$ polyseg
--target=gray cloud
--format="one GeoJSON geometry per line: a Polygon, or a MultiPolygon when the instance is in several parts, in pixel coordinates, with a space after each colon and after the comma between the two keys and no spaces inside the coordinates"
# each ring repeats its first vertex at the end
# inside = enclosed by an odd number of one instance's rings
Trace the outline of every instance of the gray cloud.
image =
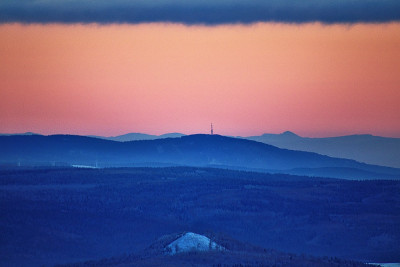
{"type": "Polygon", "coordinates": [[[1,0],[0,5],[0,23],[10,23],[14,22],[27,23],[132,23],[155,22],[166,22],[190,24],[203,24],[210,25],[240,23],[271,22],[300,23],[311,22],[334,23],[351,23],[364,22],[368,23],[381,22],[400,21],[400,0],[394,0],[130,0],[1,0]]]}

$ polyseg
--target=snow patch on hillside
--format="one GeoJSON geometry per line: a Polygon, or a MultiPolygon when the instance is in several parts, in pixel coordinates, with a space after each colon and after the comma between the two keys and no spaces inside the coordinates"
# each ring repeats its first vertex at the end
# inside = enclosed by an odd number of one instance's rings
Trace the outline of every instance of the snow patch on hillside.
{"type": "Polygon", "coordinates": [[[166,248],[166,253],[172,255],[183,252],[196,251],[200,251],[221,250],[226,250],[225,248],[212,241],[212,240],[205,236],[190,232],[188,232],[176,240],[169,244],[166,248]]]}

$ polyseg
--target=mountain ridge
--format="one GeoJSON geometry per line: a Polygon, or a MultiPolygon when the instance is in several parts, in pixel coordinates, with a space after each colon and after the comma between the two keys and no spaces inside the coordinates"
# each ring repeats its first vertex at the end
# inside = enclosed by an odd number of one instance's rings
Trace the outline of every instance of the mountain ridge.
{"type": "MultiPolygon", "coordinates": [[[[174,166],[208,166],[230,168],[238,168],[282,171],[284,173],[293,169],[302,169],[329,168],[351,168],[369,172],[365,179],[376,178],[396,179],[400,174],[400,169],[370,165],[351,160],[320,155],[316,153],[298,151],[283,149],[270,145],[250,140],[214,135],[206,135],[198,134],[171,138],[148,140],[120,142],[89,137],[72,135],[28,136],[0,136],[0,145],[2,149],[0,156],[0,162],[64,162],[70,165],[90,165],[97,164],[101,167],[116,167],[137,165],[146,167],[148,162],[174,166]]],[[[328,174],[324,177],[344,178],[348,179],[352,176],[333,176],[328,174]]],[[[362,176],[356,179],[364,179],[362,176]]]]}
{"type": "Polygon", "coordinates": [[[90,135],[87,137],[93,137],[108,140],[110,140],[122,142],[136,141],[143,140],[150,140],[168,138],[174,138],[184,136],[184,134],[173,132],[175,133],[168,133],[159,135],[155,135],[140,133],[129,133],[121,135],[116,136],[104,137],[105,136],[90,135]]]}
{"type": "Polygon", "coordinates": [[[351,159],[370,164],[385,166],[389,167],[400,168],[400,138],[384,137],[367,134],[360,134],[331,137],[311,138],[313,137],[302,137],[295,134],[291,135],[283,133],[281,134],[265,134],[258,136],[241,137],[243,138],[264,143],[273,145],[281,148],[318,153],[323,155],[351,159]]]}
{"type": "MultiPolygon", "coordinates": [[[[241,138],[260,142],[286,149],[310,152],[328,156],[355,160],[361,162],[369,164],[396,168],[400,168],[400,138],[377,136],[369,134],[355,134],[339,136],[325,137],[302,137],[291,131],[286,131],[279,134],[267,133],[257,136],[234,136],[237,138],[241,138]]],[[[154,135],[142,133],[128,133],[123,135],[111,136],[86,135],[92,137],[100,139],[117,141],[122,142],[126,142],[140,140],[150,140],[181,137],[186,135],[181,133],[169,133],[158,135],[154,135]]],[[[42,135],[32,132],[9,134],[8,133],[0,134],[0,136],[29,135],[42,135]]]]}

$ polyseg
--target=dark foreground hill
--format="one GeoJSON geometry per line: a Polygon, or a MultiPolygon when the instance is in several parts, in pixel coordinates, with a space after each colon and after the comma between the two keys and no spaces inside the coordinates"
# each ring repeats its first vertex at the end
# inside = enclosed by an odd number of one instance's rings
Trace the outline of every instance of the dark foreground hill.
{"type": "Polygon", "coordinates": [[[210,247],[203,250],[198,249],[200,244],[194,240],[188,240],[192,242],[186,245],[190,250],[179,252],[173,255],[166,254],[166,249],[189,233],[177,233],[163,236],[150,246],[139,254],[132,254],[79,263],[63,265],[57,267],[85,267],[89,266],[110,267],[120,267],[135,266],[139,267],[150,266],[194,266],[198,267],[203,266],[238,266],[254,267],[269,266],[303,266],[334,267],[340,266],[347,267],[370,267],[375,266],[364,263],[350,260],[340,259],[336,257],[315,257],[308,255],[299,255],[291,253],[284,253],[271,249],[267,249],[244,243],[223,235],[210,233],[202,235],[196,234],[195,235],[206,238],[210,237],[210,243],[215,242],[220,245],[222,249],[216,250],[210,247]]]}
{"type": "Polygon", "coordinates": [[[12,164],[27,165],[56,165],[61,163],[67,165],[85,165],[105,167],[132,166],[175,166],[179,165],[192,166],[209,166],[279,172],[295,174],[321,176],[352,179],[398,179],[400,175],[400,169],[389,168],[365,164],[350,160],[329,157],[313,153],[282,149],[269,145],[253,141],[214,135],[194,135],[177,138],[171,138],[141,141],[120,142],[80,136],[66,135],[59,135],[47,136],[34,135],[30,136],[0,136],[0,162],[12,164]]]}
{"type": "Polygon", "coordinates": [[[160,168],[80,169],[73,168],[59,169],[0,170],[0,266],[45,266],[111,258],[126,254],[138,255],[161,236],[176,232],[221,233],[240,241],[264,248],[290,253],[312,255],[316,257],[334,257],[365,262],[400,262],[400,181],[361,181],[315,178],[277,174],[258,173],[206,168],[180,167],[160,168]]]}

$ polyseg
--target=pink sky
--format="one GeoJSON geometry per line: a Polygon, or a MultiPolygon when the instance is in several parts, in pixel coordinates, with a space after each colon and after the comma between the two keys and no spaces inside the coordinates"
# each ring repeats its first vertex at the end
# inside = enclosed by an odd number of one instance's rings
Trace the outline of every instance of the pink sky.
{"type": "Polygon", "coordinates": [[[0,25],[0,132],[11,133],[31,131],[44,134],[64,133],[75,134],[117,135],[132,132],[159,134],[168,132],[207,133],[211,122],[215,125],[215,133],[230,135],[256,135],[264,133],[278,133],[289,130],[304,136],[329,136],[362,133],[396,137],[400,136],[400,24],[321,25],[317,24],[267,24],[207,27],[166,24],[117,25],[0,25]]]}

